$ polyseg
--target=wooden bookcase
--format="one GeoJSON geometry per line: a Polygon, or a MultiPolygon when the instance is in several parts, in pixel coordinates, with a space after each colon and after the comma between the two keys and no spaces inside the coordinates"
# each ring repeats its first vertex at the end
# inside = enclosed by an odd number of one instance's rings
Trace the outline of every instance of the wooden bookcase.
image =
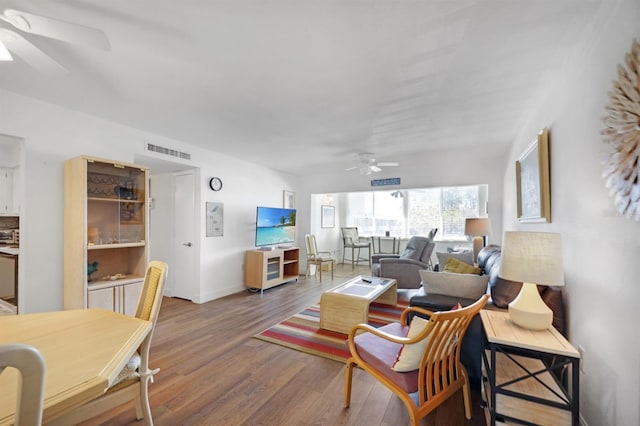
{"type": "Polygon", "coordinates": [[[297,280],[299,275],[299,248],[294,247],[290,248],[271,250],[247,250],[245,257],[245,286],[251,289],[260,289],[261,291],[286,282],[297,280]]]}
{"type": "Polygon", "coordinates": [[[64,309],[76,309],[90,307],[100,307],[133,315],[143,283],[145,269],[148,262],[148,169],[134,164],[128,164],[86,156],[81,156],[65,161],[64,276],[64,309]],[[88,275],[89,265],[97,264],[97,270],[88,275]]]}

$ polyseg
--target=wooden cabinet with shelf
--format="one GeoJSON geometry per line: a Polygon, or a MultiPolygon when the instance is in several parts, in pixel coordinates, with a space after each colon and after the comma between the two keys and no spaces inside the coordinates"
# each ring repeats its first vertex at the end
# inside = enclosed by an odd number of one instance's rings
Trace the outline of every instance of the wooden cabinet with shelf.
{"type": "Polygon", "coordinates": [[[245,286],[250,288],[263,290],[280,284],[298,279],[299,271],[299,248],[293,247],[294,248],[278,249],[269,251],[263,250],[247,250],[245,257],[245,286]]]}
{"type": "Polygon", "coordinates": [[[92,307],[102,307],[130,314],[136,303],[144,277],[145,268],[148,262],[148,210],[147,206],[148,190],[148,169],[139,165],[121,163],[87,156],[82,156],[65,161],[65,185],[64,272],[65,284],[64,309],[74,309],[92,307]],[[90,265],[97,265],[97,270],[88,275],[90,265]]]}

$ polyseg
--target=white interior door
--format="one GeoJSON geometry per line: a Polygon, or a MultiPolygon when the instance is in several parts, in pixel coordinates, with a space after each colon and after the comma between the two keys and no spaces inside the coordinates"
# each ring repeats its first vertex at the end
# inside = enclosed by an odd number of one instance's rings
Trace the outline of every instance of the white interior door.
{"type": "Polygon", "coordinates": [[[195,276],[195,255],[198,245],[195,240],[196,236],[194,227],[195,201],[195,176],[192,171],[174,174],[174,222],[173,226],[174,232],[174,262],[171,266],[174,272],[174,297],[192,300],[197,297],[197,292],[195,276]]]}

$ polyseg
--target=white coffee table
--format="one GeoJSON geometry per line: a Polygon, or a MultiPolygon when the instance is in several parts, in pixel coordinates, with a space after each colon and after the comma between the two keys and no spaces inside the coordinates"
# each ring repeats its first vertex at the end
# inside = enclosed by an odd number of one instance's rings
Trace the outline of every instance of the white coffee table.
{"type": "Polygon", "coordinates": [[[320,328],[347,334],[354,325],[362,323],[367,323],[370,303],[374,301],[380,303],[396,306],[397,302],[397,281],[394,279],[363,276],[357,276],[342,284],[323,293],[321,297],[320,308],[320,328]]]}

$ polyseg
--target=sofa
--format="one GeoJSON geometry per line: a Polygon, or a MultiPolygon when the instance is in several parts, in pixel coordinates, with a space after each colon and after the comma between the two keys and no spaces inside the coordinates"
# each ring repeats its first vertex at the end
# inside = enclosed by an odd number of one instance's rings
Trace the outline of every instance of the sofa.
{"type": "MultiPolygon", "coordinates": [[[[461,283],[467,280],[487,283],[485,291],[489,293],[491,297],[484,309],[506,310],[509,304],[519,293],[522,283],[505,280],[499,277],[501,258],[501,247],[497,245],[488,245],[481,250],[478,255],[478,267],[481,273],[477,279],[469,274],[453,274],[445,271],[441,272],[422,272],[423,284],[422,288],[408,295],[410,299],[410,306],[417,306],[433,311],[449,310],[459,302],[463,307],[471,304],[477,300],[477,294],[480,284],[473,288],[473,296],[461,283]],[[449,286],[428,282],[432,277],[434,282],[443,281],[449,286]],[[436,276],[432,274],[449,274],[441,276],[436,276]]],[[[471,323],[464,338],[461,353],[461,360],[471,378],[476,379],[481,379],[481,359],[482,351],[485,345],[481,321],[479,315],[471,323]]],[[[561,291],[558,287],[538,286],[542,299],[553,312],[553,325],[560,333],[565,334],[565,316],[561,291]]],[[[443,270],[443,265],[438,266],[443,270]]]]}

